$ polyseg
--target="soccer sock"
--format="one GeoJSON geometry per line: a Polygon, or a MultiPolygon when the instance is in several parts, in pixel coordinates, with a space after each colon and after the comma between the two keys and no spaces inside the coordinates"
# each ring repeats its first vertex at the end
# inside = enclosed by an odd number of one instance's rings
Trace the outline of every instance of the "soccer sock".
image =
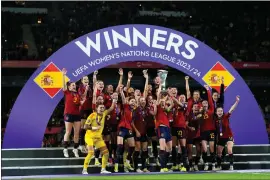
{"type": "Polygon", "coordinates": [[[215,164],[216,162],[216,155],[213,151],[213,153],[210,153],[212,162],[212,164],[215,164]]]}
{"type": "Polygon", "coordinates": [[[183,157],[182,153],[178,153],[177,156],[176,160],[177,158],[177,164],[180,165],[183,161],[182,162],[183,157]]]}
{"type": "Polygon", "coordinates": [[[144,151],[143,150],[141,159],[142,163],[142,169],[146,168],[146,160],[148,156],[148,151],[144,151]]]}
{"type": "Polygon", "coordinates": [[[85,133],[86,133],[85,129],[81,129],[80,134],[80,145],[85,145],[85,133]]]}
{"type": "Polygon", "coordinates": [[[111,152],[112,154],[110,143],[109,141],[105,141],[106,146],[109,152],[109,156],[111,159],[111,152]]]}
{"type": "Polygon", "coordinates": [[[165,157],[165,167],[167,167],[167,162],[168,164],[170,153],[172,152],[166,152],[165,157]]]}
{"type": "Polygon", "coordinates": [[[84,164],[83,168],[86,169],[87,169],[88,165],[89,165],[90,161],[94,154],[94,151],[88,151],[88,153],[86,157],[85,156],[84,164]]]}
{"type": "Polygon", "coordinates": [[[152,141],[153,154],[156,159],[158,156],[158,147],[157,149],[158,142],[156,141],[152,141]]]}
{"type": "Polygon", "coordinates": [[[161,167],[162,169],[166,167],[165,164],[165,153],[167,153],[163,150],[160,150],[159,153],[160,161],[161,167]]]}
{"type": "Polygon", "coordinates": [[[65,149],[67,149],[69,144],[69,142],[68,141],[64,141],[63,144],[65,149]]]}
{"type": "Polygon", "coordinates": [[[233,154],[229,154],[229,157],[228,155],[230,165],[233,165],[234,161],[234,157],[233,154]]]}
{"type": "Polygon", "coordinates": [[[176,158],[177,154],[176,147],[172,147],[172,156],[173,166],[176,166],[177,162],[177,156],[176,158]]]}
{"type": "Polygon", "coordinates": [[[102,151],[102,169],[105,169],[106,168],[109,156],[109,151],[106,149],[102,151]]]}
{"type": "Polygon", "coordinates": [[[98,149],[96,149],[94,155],[95,153],[95,158],[99,158],[100,154],[100,150],[98,149]]]}
{"type": "Polygon", "coordinates": [[[182,162],[188,164],[186,163],[187,161],[187,150],[185,146],[181,146],[182,156],[182,162]]]}
{"type": "Polygon", "coordinates": [[[131,161],[131,158],[135,149],[135,147],[129,147],[128,149],[128,153],[127,160],[131,161]]]}
{"type": "Polygon", "coordinates": [[[118,144],[117,146],[116,155],[116,163],[120,163],[119,164],[123,162],[121,161],[123,157],[123,150],[124,152],[123,145],[122,144],[118,144]]]}
{"type": "Polygon", "coordinates": [[[200,160],[200,156],[196,156],[195,159],[195,165],[199,165],[198,164],[200,160]]]}
{"type": "Polygon", "coordinates": [[[138,168],[138,158],[140,154],[140,152],[139,151],[135,151],[133,155],[134,169],[137,170],[138,168]]]}
{"type": "Polygon", "coordinates": [[[224,159],[226,155],[225,147],[222,152],[222,158],[224,159]]]}
{"type": "Polygon", "coordinates": [[[117,145],[118,144],[111,144],[111,148],[113,152],[114,156],[114,159],[116,159],[117,155],[116,157],[117,145]]]}
{"type": "Polygon", "coordinates": [[[219,168],[221,165],[222,160],[221,157],[218,156],[217,159],[217,164],[219,168]]]}
{"type": "Polygon", "coordinates": [[[77,149],[79,147],[79,143],[74,143],[74,149],[77,149]]]}
{"type": "Polygon", "coordinates": [[[204,162],[204,163],[208,163],[207,160],[207,152],[203,152],[202,154],[202,158],[204,162]]]}

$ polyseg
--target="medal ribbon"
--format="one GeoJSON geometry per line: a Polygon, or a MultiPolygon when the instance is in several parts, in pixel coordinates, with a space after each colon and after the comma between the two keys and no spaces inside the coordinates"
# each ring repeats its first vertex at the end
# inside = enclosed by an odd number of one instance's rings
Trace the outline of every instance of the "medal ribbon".
{"type": "Polygon", "coordinates": [[[220,135],[222,135],[222,117],[219,122],[219,125],[220,135]]]}

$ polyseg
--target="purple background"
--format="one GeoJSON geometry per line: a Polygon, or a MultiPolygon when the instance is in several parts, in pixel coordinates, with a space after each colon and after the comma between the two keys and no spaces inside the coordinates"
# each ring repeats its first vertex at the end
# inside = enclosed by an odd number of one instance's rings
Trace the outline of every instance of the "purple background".
{"type": "MultiPolygon", "coordinates": [[[[33,80],[51,61],[61,69],[65,67],[68,71],[67,75],[72,81],[76,81],[85,75],[92,73],[93,71],[119,62],[140,60],[143,61],[152,61],[167,65],[177,69],[185,73],[193,78],[201,84],[205,84],[202,79],[205,74],[213,67],[217,61],[220,61],[223,65],[236,79],[225,91],[225,111],[228,111],[231,106],[235,101],[236,95],[240,95],[241,99],[239,105],[231,117],[231,125],[234,133],[235,143],[239,145],[246,144],[268,144],[268,139],[263,116],[253,95],[244,81],[232,66],[216,52],[206,45],[199,41],[183,33],[162,27],[146,25],[121,25],[102,29],[80,37],[62,48],[55,53],[47,60],[35,71],[22,90],[14,105],[9,118],[6,130],[3,144],[3,148],[37,148],[41,147],[45,130],[50,117],[58,103],[63,97],[63,92],[58,93],[52,100],[33,80]],[[139,41],[140,47],[130,47],[120,42],[118,49],[113,49],[109,51],[105,48],[100,54],[93,50],[91,52],[91,59],[73,42],[79,40],[84,44],[87,35],[94,41],[96,33],[101,32],[101,42],[106,47],[102,34],[102,32],[107,31],[111,34],[112,28],[119,33],[124,34],[124,28],[134,27],[144,34],[146,28],[151,28],[151,37],[154,29],[158,29],[167,31],[167,37],[172,32],[181,36],[185,42],[188,40],[194,40],[199,46],[195,51],[196,55],[194,59],[190,60],[186,60],[181,56],[175,54],[173,49],[169,52],[165,50],[156,49],[145,45],[139,41]],[[201,71],[201,77],[198,77],[191,72],[184,69],[182,67],[167,61],[163,61],[159,59],[144,57],[133,56],[115,59],[91,68],[90,67],[84,72],[75,78],[72,73],[81,66],[92,60],[105,56],[105,55],[128,50],[134,50],[153,51],[172,56],[177,57],[188,63],[193,67],[201,71]]],[[[129,30],[132,38],[132,29],[129,30]]]]}

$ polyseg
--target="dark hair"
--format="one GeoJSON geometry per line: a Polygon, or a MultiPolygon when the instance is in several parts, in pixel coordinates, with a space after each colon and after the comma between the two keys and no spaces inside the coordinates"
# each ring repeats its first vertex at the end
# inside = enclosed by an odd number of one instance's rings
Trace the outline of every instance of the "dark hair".
{"type": "Polygon", "coordinates": [[[136,99],[135,96],[129,96],[129,101],[133,99],[137,100],[136,99]]]}
{"type": "Polygon", "coordinates": [[[70,81],[66,83],[67,87],[68,87],[73,83],[75,83],[70,81]]]}
{"type": "Polygon", "coordinates": [[[224,109],[223,108],[222,106],[217,106],[216,108],[216,112],[218,108],[224,109]]]}
{"type": "Polygon", "coordinates": [[[102,105],[105,106],[103,103],[97,103],[96,105],[96,109],[100,106],[102,105]]]}

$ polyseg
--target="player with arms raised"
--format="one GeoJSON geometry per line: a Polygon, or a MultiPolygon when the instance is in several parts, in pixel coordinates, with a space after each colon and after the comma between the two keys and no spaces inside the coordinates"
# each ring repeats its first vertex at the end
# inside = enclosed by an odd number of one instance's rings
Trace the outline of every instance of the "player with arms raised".
{"type": "Polygon", "coordinates": [[[235,169],[233,167],[234,160],[233,159],[233,151],[232,151],[234,143],[232,129],[231,130],[229,119],[232,113],[236,108],[240,100],[240,96],[236,96],[236,101],[232,107],[230,109],[228,113],[224,114],[223,108],[221,107],[217,107],[216,112],[217,120],[218,126],[217,124],[218,130],[218,141],[217,145],[218,145],[217,151],[218,153],[218,157],[217,159],[218,165],[217,169],[221,169],[221,160],[222,152],[226,144],[229,158],[230,166],[230,170],[231,170],[235,169]]]}

